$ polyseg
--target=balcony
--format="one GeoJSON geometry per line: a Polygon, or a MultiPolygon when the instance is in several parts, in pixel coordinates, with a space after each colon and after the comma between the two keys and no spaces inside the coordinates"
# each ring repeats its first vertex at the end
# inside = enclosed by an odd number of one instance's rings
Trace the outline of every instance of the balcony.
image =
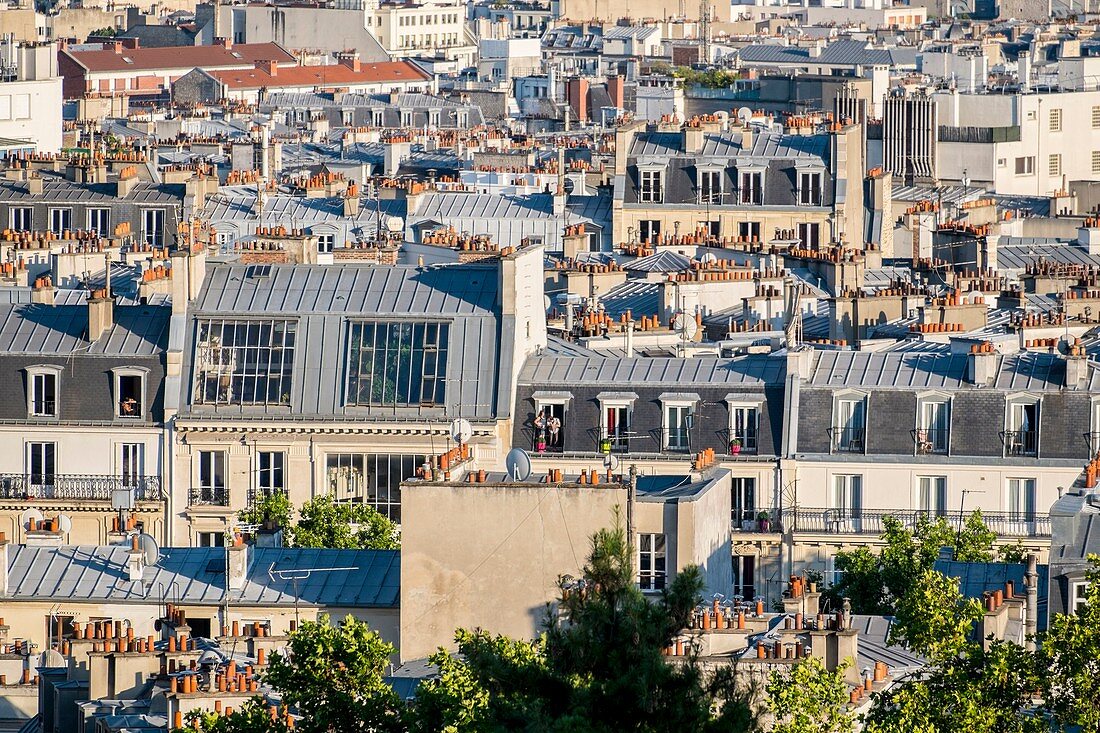
{"type": "Polygon", "coordinates": [[[1037,431],[1018,431],[1006,431],[1002,432],[1002,438],[1005,448],[1005,455],[1010,457],[1015,456],[1037,456],[1037,440],[1038,436],[1037,431]]]}
{"type": "Polygon", "coordinates": [[[949,431],[944,429],[930,429],[920,428],[911,431],[915,446],[915,455],[946,454],[948,451],[949,431]]]}
{"type": "Polygon", "coordinates": [[[832,437],[833,447],[834,451],[838,452],[865,453],[865,431],[863,428],[845,427],[834,427],[829,430],[832,437]]]}
{"type": "Polygon", "coordinates": [[[228,490],[224,487],[192,487],[189,491],[188,502],[189,506],[200,506],[204,505],[217,506],[229,506],[229,497],[228,490]]]}
{"type": "Polygon", "coordinates": [[[285,488],[248,488],[246,497],[248,507],[254,507],[269,497],[277,494],[286,496],[287,492],[285,488]]]}
{"type": "MultiPolygon", "coordinates": [[[[906,528],[913,529],[921,516],[933,521],[942,517],[954,528],[967,519],[973,512],[921,510],[861,510],[857,511],[821,508],[786,509],[783,516],[784,529],[797,533],[880,535],[884,530],[883,521],[886,516],[893,516],[899,519],[906,528]]],[[[983,522],[1001,538],[1029,538],[1048,537],[1052,534],[1050,516],[1008,512],[982,512],[983,522]]]]}
{"type": "Polygon", "coordinates": [[[163,501],[165,497],[159,476],[143,476],[126,478],[100,475],[75,475],[59,474],[36,476],[9,474],[0,474],[0,499],[13,500],[47,499],[54,500],[82,500],[111,502],[115,490],[133,489],[136,501],[163,501]]]}

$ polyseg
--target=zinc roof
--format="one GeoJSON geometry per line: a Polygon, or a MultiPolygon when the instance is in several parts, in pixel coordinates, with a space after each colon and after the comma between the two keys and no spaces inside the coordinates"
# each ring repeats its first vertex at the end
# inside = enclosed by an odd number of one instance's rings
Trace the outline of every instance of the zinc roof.
{"type": "Polygon", "coordinates": [[[575,385],[579,384],[622,385],[633,383],[643,383],[647,385],[722,384],[762,385],[778,383],[783,378],[784,360],[764,356],[750,356],[728,359],[705,357],[687,359],[667,358],[626,358],[620,359],[537,356],[527,360],[520,374],[520,383],[546,385],[575,385]]]}
{"type": "Polygon", "coordinates": [[[167,348],[170,308],[154,305],[114,305],[114,324],[94,343],[87,341],[88,307],[86,303],[48,305],[33,303],[16,303],[0,302],[0,351],[7,354],[76,354],[98,356],[151,356],[161,353],[167,348]]]}

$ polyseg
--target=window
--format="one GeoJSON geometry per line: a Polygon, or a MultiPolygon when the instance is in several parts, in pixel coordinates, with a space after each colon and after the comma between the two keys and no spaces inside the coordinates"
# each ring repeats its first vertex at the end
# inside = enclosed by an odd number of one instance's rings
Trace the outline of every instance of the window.
{"type": "Polygon", "coordinates": [[[290,401],[296,328],[295,322],[287,320],[243,320],[239,321],[201,320],[198,325],[195,359],[196,368],[195,401],[200,404],[287,405],[290,401]]]}
{"type": "Polygon", "coordinates": [[[76,616],[68,615],[52,614],[46,617],[47,637],[47,644],[51,645],[55,642],[59,642],[64,639],[70,639],[77,638],[73,624],[76,616]]]}
{"type": "Polygon", "coordinates": [[[223,547],[225,544],[225,536],[224,532],[218,531],[213,532],[196,532],[196,545],[200,547],[223,547]]]}
{"type": "Polygon", "coordinates": [[[700,204],[720,204],[723,190],[723,170],[700,170],[698,173],[698,192],[700,204]]]}
{"type": "Polygon", "coordinates": [[[1052,176],[1057,176],[1061,175],[1062,169],[1062,158],[1060,154],[1050,154],[1048,160],[1048,174],[1052,176]]]}
{"type": "Polygon", "coordinates": [[[754,242],[760,240],[760,236],[761,226],[760,222],[740,222],[738,225],[738,233],[742,241],[749,241],[754,242]]]}
{"type": "Polygon", "coordinates": [[[10,210],[10,228],[16,231],[32,231],[33,211],[32,207],[12,207],[10,210]]]}
{"type": "Polygon", "coordinates": [[[52,488],[55,482],[56,466],[56,444],[52,442],[29,442],[27,446],[26,471],[28,480],[31,485],[37,487],[47,487],[52,488]]]}
{"type": "Polygon", "coordinates": [[[415,475],[417,468],[427,462],[427,456],[410,454],[354,454],[342,453],[326,455],[326,476],[330,492],[334,500],[368,504],[392,521],[400,523],[400,483],[415,475]]]}
{"type": "Polygon", "coordinates": [[[711,220],[709,221],[701,221],[699,225],[708,236],[712,238],[720,238],[721,234],[721,227],[720,220],[711,220]]]}
{"type": "Polygon", "coordinates": [[[658,220],[641,220],[639,223],[639,235],[641,243],[655,243],[659,241],[661,234],[661,222],[658,220]]]}
{"type": "Polygon", "coordinates": [[[1006,454],[1010,456],[1037,456],[1037,451],[1039,416],[1039,403],[1035,400],[1010,402],[1008,406],[1008,425],[1005,435],[1006,454]]]}
{"type": "Polygon", "coordinates": [[[276,493],[284,493],[286,488],[284,479],[286,454],[282,452],[262,451],[257,454],[257,487],[260,497],[266,497],[276,493]]]}
{"type": "Polygon", "coordinates": [[[865,400],[862,398],[838,399],[835,406],[835,419],[833,431],[835,449],[840,451],[861,452],[865,450],[864,436],[865,426],[865,400]]]}
{"type": "Polygon", "coordinates": [[[926,399],[918,402],[918,424],[916,438],[917,454],[947,453],[949,442],[949,402],[942,399],[926,399]]]}
{"type": "Polygon", "coordinates": [[[816,223],[799,223],[797,226],[798,237],[803,248],[816,249],[820,248],[820,224],[816,223]]]}
{"type": "Polygon", "coordinates": [[[49,223],[51,232],[57,235],[61,235],[65,232],[71,230],[71,224],[72,210],[69,208],[51,208],[49,211],[49,223]]]}
{"type": "Polygon", "coordinates": [[[832,504],[830,511],[835,531],[859,532],[861,528],[862,512],[862,475],[834,475],[832,498],[832,504]]]}
{"type": "Polygon", "coordinates": [[[1092,150],[1091,153],[1091,173],[1100,173],[1100,150],[1092,150]]]}
{"type": "Polygon", "coordinates": [[[1023,522],[1030,523],[1036,520],[1036,489],[1035,480],[1030,478],[1008,478],[1006,503],[1010,522],[1023,522]]]}
{"type": "Polygon", "coordinates": [[[1091,126],[1095,129],[1100,128],[1100,106],[1093,106],[1091,110],[1091,126]]]}
{"type": "Polygon", "coordinates": [[[737,405],[730,405],[729,454],[752,453],[757,453],[757,436],[759,411],[757,406],[737,405]]]}
{"type": "Polygon", "coordinates": [[[756,594],[755,583],[755,563],[756,557],[752,555],[734,555],[733,560],[733,589],[734,595],[747,599],[755,598],[756,594]]]}
{"type": "Polygon", "coordinates": [[[351,323],[349,339],[348,403],[354,405],[387,406],[440,406],[444,405],[449,327],[447,323],[402,321],[372,321],[351,323]]]}
{"type": "Polygon", "coordinates": [[[664,171],[651,169],[649,170],[642,170],[640,174],[640,182],[639,201],[645,203],[662,203],[663,199],[662,180],[664,171]]]}
{"type": "Polygon", "coordinates": [[[1062,129],[1062,109],[1058,108],[1050,109],[1048,119],[1050,132],[1060,132],[1062,129]]]}
{"type": "Polygon", "coordinates": [[[763,174],[759,172],[743,171],[740,176],[740,204],[762,204],[762,182],[763,174]]]}
{"type": "Polygon", "coordinates": [[[1032,175],[1034,172],[1034,156],[1027,156],[1023,157],[1015,157],[1015,174],[1019,176],[1022,175],[1032,175]]]}
{"type": "Polygon", "coordinates": [[[117,396],[116,416],[122,418],[142,419],[145,414],[145,376],[143,372],[135,370],[120,370],[115,372],[115,392],[117,396]]]}
{"type": "Polygon", "coordinates": [[[601,438],[602,442],[601,451],[605,448],[610,451],[623,452],[629,451],[630,426],[631,418],[631,404],[627,402],[601,402],[602,410],[601,438]]]}
{"type": "Polygon", "coordinates": [[[755,478],[749,477],[731,477],[732,505],[732,525],[735,530],[754,530],[756,525],[755,478]]]}
{"type": "Polygon", "coordinates": [[[122,443],[119,449],[119,469],[118,473],[124,485],[128,487],[137,486],[141,481],[144,475],[144,443],[122,443]]]}
{"type": "Polygon", "coordinates": [[[34,371],[29,374],[30,385],[29,406],[29,414],[34,417],[58,417],[57,397],[59,375],[58,371],[34,371]]]}
{"type": "Polygon", "coordinates": [[[101,236],[108,236],[111,234],[110,227],[110,208],[93,208],[88,210],[87,214],[88,218],[88,230],[97,233],[101,236]]]}
{"type": "Polygon", "coordinates": [[[372,121],[372,125],[376,127],[381,127],[384,125],[384,121],[383,117],[384,111],[381,109],[371,109],[372,121]]]}
{"type": "Polygon", "coordinates": [[[335,234],[329,233],[325,233],[323,234],[317,234],[317,245],[319,253],[330,253],[333,251],[335,244],[335,234]]]}
{"type": "Polygon", "coordinates": [[[1074,614],[1080,614],[1086,607],[1088,600],[1089,581],[1075,581],[1070,584],[1070,599],[1069,610],[1074,614]]]}
{"type": "Polygon", "coordinates": [[[822,177],[820,172],[799,172],[798,177],[799,184],[798,191],[798,200],[800,205],[816,206],[820,206],[822,201],[821,192],[822,187],[821,183],[822,177]]]}
{"type": "Polygon", "coordinates": [[[362,501],[363,495],[363,477],[364,467],[363,454],[327,454],[326,459],[326,474],[330,494],[335,501],[362,501]]]}
{"type": "Polygon", "coordinates": [[[198,456],[198,486],[192,492],[190,505],[206,504],[219,505],[228,505],[228,498],[226,488],[226,453],[222,451],[199,451],[198,456]]]}
{"type": "Polygon", "coordinates": [[[164,244],[164,227],[165,213],[163,209],[147,209],[142,211],[142,233],[145,244],[159,247],[164,244]]]}
{"type": "Polygon", "coordinates": [[[644,591],[659,591],[665,587],[666,575],[666,555],[665,534],[642,533],[638,537],[639,557],[638,576],[640,589],[644,591]]]}
{"type": "Polygon", "coordinates": [[[940,476],[920,476],[918,480],[918,501],[920,511],[930,518],[946,516],[947,507],[946,484],[946,477],[940,476]]]}
{"type": "Polygon", "coordinates": [[[671,451],[690,451],[690,429],[693,419],[692,408],[691,404],[665,404],[665,434],[664,449],[671,451]]]}

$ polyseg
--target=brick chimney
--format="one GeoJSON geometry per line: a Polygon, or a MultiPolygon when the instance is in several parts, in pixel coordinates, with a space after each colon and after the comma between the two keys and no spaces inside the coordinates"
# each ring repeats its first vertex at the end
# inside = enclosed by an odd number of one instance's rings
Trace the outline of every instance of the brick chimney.
{"type": "Polygon", "coordinates": [[[214,39],[214,45],[220,46],[226,49],[232,49],[233,45],[232,39],[228,37],[220,37],[214,39]]]}
{"type": "Polygon", "coordinates": [[[624,108],[625,86],[624,76],[613,76],[608,78],[607,83],[607,91],[613,106],[620,109],[624,108]]]}
{"type": "Polygon", "coordinates": [[[361,70],[361,61],[358,51],[343,51],[336,56],[338,63],[349,68],[358,74],[361,70]]]}
{"type": "Polygon", "coordinates": [[[278,73],[278,60],[260,60],[256,62],[256,68],[266,73],[272,77],[277,77],[278,73]]]}
{"type": "Polygon", "coordinates": [[[91,291],[88,298],[88,339],[92,342],[96,341],[113,326],[113,296],[105,289],[91,291]]]}
{"type": "Polygon", "coordinates": [[[1081,340],[1078,336],[1073,343],[1069,345],[1066,358],[1065,388],[1070,389],[1078,389],[1086,386],[1089,374],[1089,358],[1084,348],[1081,344],[1081,340]]]}

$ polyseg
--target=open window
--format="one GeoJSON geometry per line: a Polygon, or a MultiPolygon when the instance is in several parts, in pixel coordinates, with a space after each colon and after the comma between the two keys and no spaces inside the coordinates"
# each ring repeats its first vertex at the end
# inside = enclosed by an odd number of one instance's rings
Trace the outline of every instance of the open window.
{"type": "Polygon", "coordinates": [[[535,413],[532,426],[533,441],[536,452],[562,452],[564,448],[564,437],[569,407],[573,396],[568,392],[539,391],[532,395],[535,405],[535,413]]]}
{"type": "Polygon", "coordinates": [[[137,420],[144,419],[147,411],[146,396],[146,386],[148,370],[138,367],[126,367],[114,369],[115,417],[122,419],[132,419],[137,420]]]}
{"type": "Polygon", "coordinates": [[[62,367],[53,365],[39,365],[27,368],[27,401],[28,415],[33,418],[57,418],[59,414],[59,386],[62,367]]]}
{"type": "Polygon", "coordinates": [[[832,435],[833,449],[838,452],[865,453],[866,406],[867,398],[865,394],[852,392],[839,393],[834,401],[832,435]]]}
{"type": "Polygon", "coordinates": [[[1010,397],[1006,405],[1006,427],[1004,433],[1005,456],[1038,456],[1040,406],[1040,398],[1029,395],[1010,397]]]}
{"type": "Polygon", "coordinates": [[[950,396],[935,393],[918,395],[917,410],[917,423],[914,434],[915,450],[918,455],[933,454],[947,454],[949,446],[950,414],[950,396]]]}
{"type": "Polygon", "coordinates": [[[662,429],[662,450],[674,452],[691,452],[691,432],[694,425],[695,409],[700,400],[699,395],[692,393],[664,393],[659,398],[662,405],[663,424],[662,429]]]}
{"type": "Polygon", "coordinates": [[[596,396],[600,405],[601,415],[599,450],[604,453],[617,452],[629,452],[630,444],[633,434],[631,429],[633,408],[634,403],[637,399],[637,394],[630,392],[604,392],[596,396]]]}
{"type": "Polygon", "coordinates": [[[729,394],[725,399],[729,405],[728,450],[731,455],[738,455],[743,453],[756,454],[758,450],[759,419],[762,403],[754,400],[745,400],[746,395],[729,394]]]}

